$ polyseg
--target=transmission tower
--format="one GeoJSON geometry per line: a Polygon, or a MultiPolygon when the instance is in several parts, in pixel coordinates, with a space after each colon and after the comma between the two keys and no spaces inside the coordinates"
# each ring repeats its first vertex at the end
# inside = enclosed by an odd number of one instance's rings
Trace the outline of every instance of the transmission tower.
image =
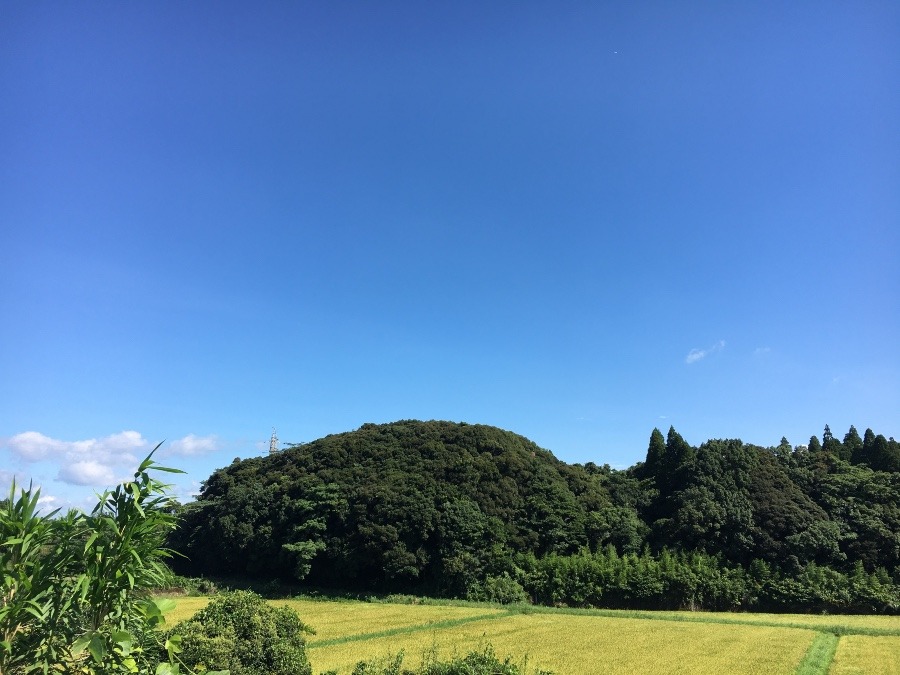
{"type": "Polygon", "coordinates": [[[269,455],[275,454],[279,452],[279,441],[276,434],[275,428],[273,427],[272,435],[271,435],[269,447],[269,455]]]}

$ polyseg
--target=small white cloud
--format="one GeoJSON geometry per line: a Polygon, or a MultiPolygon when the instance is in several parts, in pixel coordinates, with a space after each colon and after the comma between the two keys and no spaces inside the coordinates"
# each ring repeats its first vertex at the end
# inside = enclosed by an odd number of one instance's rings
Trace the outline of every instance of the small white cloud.
{"type": "Polygon", "coordinates": [[[754,350],[754,356],[761,357],[771,353],[771,347],[759,347],[754,350]]]}
{"type": "Polygon", "coordinates": [[[107,485],[117,482],[113,469],[108,466],[92,460],[87,460],[69,464],[60,469],[57,479],[67,483],[86,486],[107,485]]]}
{"type": "Polygon", "coordinates": [[[47,494],[41,494],[37,503],[37,510],[43,514],[49,514],[55,511],[62,513],[74,507],[74,505],[70,500],[53,495],[47,494]]]}
{"type": "Polygon", "coordinates": [[[193,434],[189,434],[183,438],[170,443],[166,451],[166,455],[189,456],[196,456],[214,452],[220,449],[217,437],[213,435],[203,437],[199,437],[193,434]]]}
{"type": "Polygon", "coordinates": [[[38,505],[42,507],[47,507],[54,508],[54,506],[59,500],[56,496],[50,495],[42,495],[38,500],[38,505]]]}
{"type": "Polygon", "coordinates": [[[685,358],[685,362],[688,364],[692,364],[707,357],[708,356],[724,349],[726,343],[724,340],[720,340],[713,346],[707,349],[692,349],[685,358]]]}
{"type": "Polygon", "coordinates": [[[705,357],[706,353],[704,350],[692,349],[686,357],[686,363],[690,364],[695,362],[705,357]]]}

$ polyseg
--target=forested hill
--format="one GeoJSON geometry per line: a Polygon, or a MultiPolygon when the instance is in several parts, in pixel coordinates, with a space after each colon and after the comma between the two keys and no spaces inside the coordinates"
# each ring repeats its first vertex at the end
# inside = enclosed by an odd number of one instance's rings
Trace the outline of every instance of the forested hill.
{"type": "Polygon", "coordinates": [[[183,545],[195,571],[303,577],[311,560],[310,581],[343,586],[403,587],[429,582],[442,592],[464,592],[467,580],[477,577],[494,555],[506,555],[508,550],[543,553],[599,543],[604,536],[587,523],[589,513],[602,512],[613,504],[604,481],[581,466],[569,466],[524,437],[494,427],[461,423],[403,421],[384,425],[366,424],[356,431],[334,435],[293,447],[274,455],[243,460],[217,471],[206,481],[195,507],[188,512],[188,531],[183,545]]]}
{"type": "Polygon", "coordinates": [[[403,421],[384,425],[365,424],[358,430],[292,446],[276,455],[237,460],[208,478],[197,501],[185,507],[183,523],[171,545],[188,557],[180,563],[181,571],[197,574],[278,577],[343,588],[416,591],[455,596],[476,595],[487,580],[516,579],[526,588],[540,561],[575,555],[609,556],[616,566],[620,558],[658,562],[660,555],[704,555],[712,566],[786,580],[824,569],[844,579],[859,573],[886,585],[900,579],[900,445],[868,430],[862,439],[853,427],[840,442],[827,427],[821,443],[814,436],[806,446],[763,448],[732,440],[711,440],[695,448],[674,431],[651,433],[646,460],[623,472],[604,466],[566,464],[524,437],[490,426],[443,422],[403,421]]]}

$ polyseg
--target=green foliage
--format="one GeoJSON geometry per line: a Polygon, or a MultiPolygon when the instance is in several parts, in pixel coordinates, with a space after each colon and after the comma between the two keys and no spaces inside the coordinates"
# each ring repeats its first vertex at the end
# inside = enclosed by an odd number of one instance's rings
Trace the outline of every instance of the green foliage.
{"type": "Polygon", "coordinates": [[[56,584],[74,565],[74,549],[67,544],[76,527],[74,515],[55,521],[51,519],[57,512],[41,517],[37,511],[41,490],[25,489],[16,497],[16,483],[12,482],[8,499],[4,500],[0,514],[0,570],[3,574],[2,596],[0,604],[0,673],[22,672],[41,658],[41,654],[50,648],[51,637],[47,630],[55,602],[54,589],[56,584]]]}
{"type": "Polygon", "coordinates": [[[741,605],[747,590],[746,575],[742,569],[725,567],[717,558],[701,553],[672,553],[666,550],[656,557],[650,553],[618,555],[613,546],[594,554],[584,550],[575,556],[522,557],[519,561],[522,567],[523,587],[541,604],[584,607],[678,609],[730,609],[741,605]]]}
{"type": "Polygon", "coordinates": [[[169,593],[184,594],[190,596],[207,596],[214,595],[220,591],[219,586],[216,581],[202,577],[185,577],[173,574],[170,584],[163,588],[156,589],[161,593],[169,593]]]}
{"type": "Polygon", "coordinates": [[[222,670],[227,669],[234,675],[310,675],[311,669],[306,655],[304,634],[314,632],[301,621],[294,610],[286,606],[277,607],[267,603],[262,597],[250,591],[234,591],[220,594],[190,620],[177,624],[170,632],[169,639],[179,634],[179,658],[183,663],[200,673],[213,669],[222,670]]]}
{"type": "Polygon", "coordinates": [[[859,563],[850,575],[811,562],[795,574],[786,574],[758,559],[754,560],[749,569],[730,565],[719,558],[698,552],[684,553],[664,550],[658,555],[647,553],[619,556],[612,546],[605,551],[594,553],[584,551],[574,556],[519,557],[521,585],[539,604],[582,607],[713,610],[809,611],[843,613],[897,613],[900,609],[900,587],[893,584],[885,569],[868,574],[859,563]]]}
{"type": "Polygon", "coordinates": [[[654,524],[660,544],[682,549],[722,553],[731,560],[744,561],[753,547],[753,505],[749,493],[755,451],[738,440],[709,441],[696,449],[685,449],[686,443],[671,429],[670,440],[674,435],[681,459],[674,468],[675,480],[670,483],[671,492],[662,508],[665,517],[654,524]]]}
{"type": "Polygon", "coordinates": [[[476,582],[468,589],[467,600],[478,601],[506,604],[525,603],[529,602],[529,596],[519,582],[512,578],[509,573],[505,572],[498,576],[488,575],[481,581],[476,582]]]}
{"type": "MultiPolygon", "coordinates": [[[[827,534],[833,532],[826,514],[791,478],[785,462],[790,460],[790,454],[780,454],[763,451],[757,453],[750,470],[750,481],[747,492],[752,507],[753,521],[751,533],[753,540],[753,559],[761,559],[773,564],[780,564],[792,557],[797,561],[790,564],[795,568],[801,561],[820,560],[834,554],[834,550],[827,540],[827,534]]],[[[780,448],[787,444],[785,440],[780,448]]]]}
{"type": "Polygon", "coordinates": [[[36,510],[40,490],[22,489],[18,498],[14,484],[0,514],[0,569],[4,574],[0,607],[0,673],[56,672],[101,673],[146,671],[156,664],[158,635],[153,630],[163,622],[164,605],[149,598],[149,589],[166,584],[170,574],[163,561],[169,554],[162,544],[174,525],[173,500],[165,493],[166,486],[148,474],[151,469],[173,472],[177,470],[156,466],[150,454],[139,467],[133,479],[102,495],[90,515],[73,512],[55,519],[56,512],[41,516],[36,510]]]}
{"type": "MultiPolygon", "coordinates": [[[[183,522],[170,544],[187,558],[174,562],[184,574],[242,575],[300,580],[317,585],[382,591],[409,590],[464,597],[472,583],[511,571],[509,562],[516,551],[569,553],[617,535],[610,526],[603,530],[587,521],[591,510],[614,506],[602,476],[564,463],[522,436],[483,425],[407,421],[384,425],[365,425],[358,430],[291,447],[275,455],[236,462],[209,477],[197,502],[185,508],[183,522]]],[[[641,537],[634,506],[620,505],[633,515],[632,537],[641,537]]],[[[606,525],[628,520],[628,513],[614,513],[606,525]]]]}

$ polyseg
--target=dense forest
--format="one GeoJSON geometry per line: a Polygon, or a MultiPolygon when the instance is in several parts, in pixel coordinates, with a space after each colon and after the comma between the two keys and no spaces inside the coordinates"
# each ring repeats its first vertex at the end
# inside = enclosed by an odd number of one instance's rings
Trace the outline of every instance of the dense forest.
{"type": "Polygon", "coordinates": [[[840,441],[826,425],[823,436],[793,448],[784,438],[777,447],[764,448],[733,440],[709,440],[696,448],[672,429],[651,432],[645,461],[621,472],[595,463],[569,465],[522,436],[490,426],[433,421],[402,421],[329,436],[267,456],[240,460],[212,473],[197,500],[183,508],[181,525],[170,541],[180,572],[195,575],[276,578],[320,586],[370,592],[397,591],[501,601],[531,600],[542,603],[615,607],[900,612],[900,443],[866,429],[862,438],[853,426],[840,441]]]}

